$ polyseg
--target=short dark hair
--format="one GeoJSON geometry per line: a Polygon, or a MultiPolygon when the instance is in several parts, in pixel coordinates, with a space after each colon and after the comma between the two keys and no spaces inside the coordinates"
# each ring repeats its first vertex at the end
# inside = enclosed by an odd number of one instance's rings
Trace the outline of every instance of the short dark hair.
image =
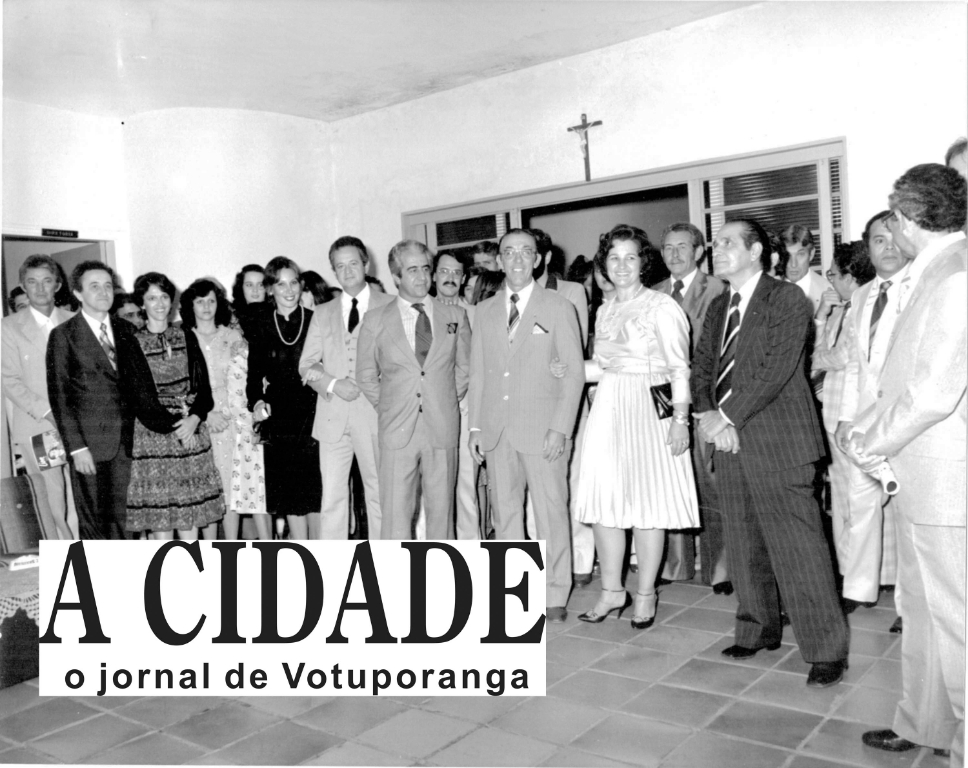
{"type": "Polygon", "coordinates": [[[81,281],[84,274],[88,272],[98,270],[107,272],[111,278],[112,284],[117,285],[116,275],[112,268],[103,262],[95,260],[87,260],[76,265],[72,271],[70,278],[70,285],[71,291],[81,291],[82,287],[81,281]]]}
{"type": "Polygon", "coordinates": [[[354,236],[341,236],[334,241],[330,247],[328,253],[328,257],[331,267],[335,268],[333,263],[333,259],[335,252],[344,247],[354,247],[359,251],[364,268],[364,272],[369,261],[369,257],[367,248],[361,239],[354,236]]]}
{"type": "Polygon", "coordinates": [[[504,283],[506,275],[501,271],[494,271],[486,270],[479,273],[478,281],[475,283],[471,303],[475,305],[493,296],[500,291],[504,283]]]}
{"type": "Polygon", "coordinates": [[[261,265],[255,263],[246,265],[236,274],[232,288],[232,298],[233,306],[240,308],[244,308],[247,303],[243,291],[245,275],[250,272],[255,272],[264,275],[265,271],[261,265]]]}
{"type": "Polygon", "coordinates": [[[294,271],[302,284],[301,270],[293,260],[285,256],[280,255],[271,259],[266,266],[264,272],[263,285],[267,290],[276,283],[282,270],[286,269],[290,269],[294,271]]]}
{"type": "Polygon", "coordinates": [[[771,265],[774,275],[778,278],[784,278],[786,275],[786,270],[789,259],[789,253],[783,240],[775,233],[769,230],[765,230],[769,239],[771,255],[771,265]],[[775,266],[772,263],[772,255],[776,253],[777,259],[775,266]]]}
{"type": "Polygon", "coordinates": [[[143,308],[144,304],[144,296],[151,286],[156,286],[164,293],[168,295],[172,303],[176,301],[177,293],[177,289],[170,279],[162,273],[158,272],[148,272],[138,277],[135,281],[132,293],[133,299],[136,305],[143,308]]]}
{"type": "Polygon", "coordinates": [[[8,297],[8,306],[11,312],[16,312],[16,299],[20,296],[25,296],[26,292],[22,287],[18,285],[11,291],[8,297]]]}
{"type": "Polygon", "coordinates": [[[945,155],[945,165],[950,166],[952,160],[968,151],[968,138],[960,137],[949,147],[945,155]]]}
{"type": "MultiPolygon", "coordinates": [[[[755,219],[741,218],[727,220],[724,224],[739,224],[742,228],[742,238],[746,249],[751,251],[753,244],[759,242],[762,247],[760,259],[763,271],[768,271],[772,265],[772,248],[769,234],[755,219]]],[[[785,239],[782,235],[780,241],[785,239]]]]}
{"type": "Polygon", "coordinates": [[[455,259],[458,262],[465,273],[465,277],[469,268],[466,257],[462,254],[447,250],[443,251],[440,251],[434,256],[432,266],[432,272],[436,272],[439,262],[442,257],[448,256],[455,259]]]}
{"type": "Polygon", "coordinates": [[[136,303],[132,294],[127,292],[120,292],[115,294],[114,301],[110,313],[113,315],[117,313],[125,304],[129,303],[136,304],[136,303]]]}
{"type": "Polygon", "coordinates": [[[567,273],[566,279],[573,282],[582,283],[593,273],[595,268],[594,261],[588,259],[580,253],[569,266],[567,273]]]}
{"type": "Polygon", "coordinates": [[[853,277],[859,287],[873,280],[876,275],[876,271],[870,259],[868,250],[864,241],[860,240],[847,243],[842,243],[835,246],[833,257],[833,261],[839,271],[853,277]]]}
{"type": "Polygon", "coordinates": [[[816,248],[816,244],[813,234],[809,228],[800,224],[791,224],[782,230],[780,237],[785,244],[798,244],[805,247],[816,248]]]}
{"type": "Polygon", "coordinates": [[[889,200],[891,207],[898,209],[922,229],[932,232],[954,232],[965,227],[968,204],[968,182],[957,171],[944,165],[930,163],[915,166],[907,171],[895,182],[889,200]]]}
{"type": "Polygon", "coordinates": [[[607,278],[606,262],[609,250],[617,242],[631,241],[637,243],[640,257],[640,280],[643,286],[648,286],[652,263],[656,251],[644,230],[635,226],[626,224],[619,224],[606,233],[600,235],[598,250],[594,258],[595,265],[603,276],[607,278]]]}
{"type": "Polygon", "coordinates": [[[428,261],[432,267],[434,260],[434,255],[432,250],[424,243],[417,240],[409,239],[405,239],[395,244],[390,250],[388,256],[388,265],[392,275],[399,277],[402,271],[402,266],[399,260],[402,254],[407,251],[414,250],[428,257],[428,261]]]}
{"type": "Polygon", "coordinates": [[[499,254],[499,244],[490,240],[486,240],[477,243],[470,247],[469,253],[472,260],[474,255],[479,254],[487,254],[497,257],[499,254]]]}
{"type": "Polygon", "coordinates": [[[27,257],[21,265],[19,271],[19,281],[22,285],[25,279],[27,270],[42,268],[47,269],[60,283],[60,271],[56,262],[50,255],[44,254],[34,254],[27,257]]]}
{"type": "Polygon", "coordinates": [[[386,293],[384,285],[380,279],[375,276],[369,275],[365,275],[364,279],[366,283],[376,286],[382,293],[386,293]]]}
{"type": "Polygon", "coordinates": [[[216,311],[214,320],[216,326],[228,326],[232,319],[232,313],[223,287],[211,278],[201,278],[194,281],[182,294],[180,300],[180,310],[182,325],[185,329],[195,328],[196,322],[193,307],[194,299],[207,297],[209,293],[214,293],[216,300],[216,311]]]}
{"type": "Polygon", "coordinates": [[[701,248],[705,249],[705,239],[704,235],[700,229],[694,225],[688,222],[678,222],[664,228],[659,242],[660,246],[664,246],[665,238],[672,233],[687,233],[691,236],[693,248],[701,248]]]}
{"type": "Polygon", "coordinates": [[[862,240],[867,247],[869,247],[871,230],[874,224],[878,222],[883,222],[892,215],[890,209],[884,210],[876,214],[868,220],[863,231],[862,240]]]}
{"type": "Polygon", "coordinates": [[[303,288],[304,292],[309,291],[313,296],[315,305],[323,304],[333,298],[331,286],[316,271],[308,270],[302,273],[303,288]]]}
{"type": "Polygon", "coordinates": [[[525,234],[532,238],[535,242],[535,248],[540,252],[537,236],[531,230],[523,228],[511,228],[499,239],[496,255],[499,255],[505,238],[511,235],[520,234],[525,234]]]}

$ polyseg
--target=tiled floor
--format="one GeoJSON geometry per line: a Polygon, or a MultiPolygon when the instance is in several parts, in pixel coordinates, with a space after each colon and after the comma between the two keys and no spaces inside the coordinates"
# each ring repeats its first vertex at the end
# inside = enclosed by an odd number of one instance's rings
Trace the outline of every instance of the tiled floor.
{"type": "Polygon", "coordinates": [[[947,763],[925,749],[894,755],[863,747],[859,737],[864,730],[891,725],[900,682],[899,638],[887,632],[895,617],[890,594],[881,595],[882,608],[860,609],[850,617],[852,631],[850,665],[844,684],[821,691],[804,687],[806,669],[789,628],[782,648],[743,662],[728,662],[718,651],[730,644],[735,598],[718,596],[699,584],[676,584],[662,588],[657,625],[645,632],[632,631],[627,617],[591,626],[574,618],[595,602],[599,585],[595,583],[572,594],[568,622],[548,627],[548,696],[541,698],[219,698],[41,699],[34,680],[0,692],[0,763],[364,765],[683,766],[709,768],[822,768],[832,766],[908,766],[940,768],[947,763]]]}

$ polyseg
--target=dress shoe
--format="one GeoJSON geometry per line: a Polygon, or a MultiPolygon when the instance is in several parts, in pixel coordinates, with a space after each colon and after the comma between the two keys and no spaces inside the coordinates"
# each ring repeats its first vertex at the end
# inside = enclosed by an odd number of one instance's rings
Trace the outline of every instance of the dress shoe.
{"type": "Polygon", "coordinates": [[[890,729],[867,731],[862,736],[862,740],[864,744],[870,747],[892,752],[902,752],[911,750],[917,748],[917,744],[906,739],[900,736],[890,729]]]}
{"type": "Polygon", "coordinates": [[[829,662],[816,662],[812,664],[806,683],[807,687],[822,688],[830,687],[841,682],[843,678],[844,672],[848,665],[846,659],[842,660],[829,662]]]}
{"type": "Polygon", "coordinates": [[[631,563],[629,566],[629,573],[633,573],[634,574],[638,572],[638,568],[636,563],[631,563]]]}
{"type": "Polygon", "coordinates": [[[592,573],[573,573],[573,582],[576,587],[584,587],[591,583],[593,577],[592,573]]]}
{"type": "Polygon", "coordinates": [[[903,629],[902,624],[902,618],[899,616],[892,625],[889,630],[890,633],[897,634],[901,634],[903,629]]]}
{"type": "Polygon", "coordinates": [[[739,645],[735,645],[725,648],[721,653],[728,658],[739,659],[746,659],[755,656],[759,651],[764,649],[771,651],[781,648],[781,642],[777,642],[754,648],[749,648],[739,645]]]}
{"type": "Polygon", "coordinates": [[[556,606],[554,607],[548,607],[546,610],[547,621],[551,623],[563,623],[567,618],[567,609],[563,606],[556,606]]]}
{"type": "Polygon", "coordinates": [[[789,616],[785,611],[781,611],[780,616],[780,620],[781,626],[785,627],[790,625],[790,620],[789,616]]]}
{"type": "Polygon", "coordinates": [[[731,581],[725,581],[713,585],[712,589],[714,594],[727,596],[732,594],[734,590],[731,581]]]}
{"type": "Polygon", "coordinates": [[[843,609],[845,614],[851,614],[859,607],[872,608],[876,606],[877,602],[869,602],[859,601],[849,598],[843,598],[842,603],[843,609]]]}
{"type": "Polygon", "coordinates": [[[632,628],[638,630],[648,629],[653,625],[657,609],[658,597],[655,591],[648,593],[636,592],[634,616],[631,621],[632,628]],[[651,615],[646,617],[645,612],[649,603],[651,603],[651,615]]]}
{"type": "Polygon", "coordinates": [[[879,587],[879,592],[884,593],[891,593],[895,591],[895,585],[883,585],[879,587]]]}
{"type": "Polygon", "coordinates": [[[616,618],[620,618],[622,613],[632,602],[631,595],[623,589],[617,590],[602,589],[602,594],[593,609],[579,615],[578,619],[584,622],[593,623],[602,623],[611,611],[617,611],[616,618]]]}
{"type": "Polygon", "coordinates": [[[669,585],[673,583],[673,581],[659,576],[656,580],[655,585],[656,587],[661,586],[665,586],[669,585]]]}

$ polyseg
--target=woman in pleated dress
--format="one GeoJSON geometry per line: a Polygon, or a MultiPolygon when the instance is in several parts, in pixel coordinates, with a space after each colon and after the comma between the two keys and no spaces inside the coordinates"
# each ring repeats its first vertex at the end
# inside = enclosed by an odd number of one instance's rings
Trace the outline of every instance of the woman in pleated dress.
{"type": "Polygon", "coordinates": [[[662,557],[666,530],[698,527],[700,518],[689,452],[689,325],[685,313],[672,298],[645,287],[654,249],[643,229],[621,224],[601,237],[595,266],[615,287],[615,294],[602,305],[596,320],[593,360],[586,362],[587,380],[599,383],[586,426],[576,504],[577,519],[593,526],[602,575],[602,593],[594,608],[578,617],[584,621],[598,623],[614,610],[620,613],[634,602],[632,626],[640,630],[653,625],[657,603],[655,583],[662,557]],[[626,530],[632,528],[639,565],[634,600],[621,583],[626,544],[626,530]]]}

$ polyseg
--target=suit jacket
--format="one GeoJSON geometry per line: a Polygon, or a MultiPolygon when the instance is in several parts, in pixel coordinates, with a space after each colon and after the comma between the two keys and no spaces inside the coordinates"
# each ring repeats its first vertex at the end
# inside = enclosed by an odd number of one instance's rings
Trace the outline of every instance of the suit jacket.
{"type": "MultiPolygon", "coordinates": [[[[31,311],[23,311],[4,318],[2,322],[2,355],[1,360],[3,393],[14,405],[11,430],[13,440],[23,445],[29,443],[30,438],[51,428],[49,422],[44,417],[51,408],[48,395],[46,360],[47,342],[44,332],[37,324],[31,311]]],[[[62,308],[54,308],[52,315],[55,325],[60,325],[72,317],[73,313],[62,308]]]]}
{"type": "Polygon", "coordinates": [[[849,330],[853,323],[855,314],[852,303],[850,309],[845,312],[843,306],[834,307],[818,332],[816,345],[813,351],[811,371],[815,373],[825,372],[821,397],[823,425],[830,434],[836,431],[844,401],[848,397],[847,390],[848,386],[856,388],[856,380],[848,376],[847,367],[852,341],[852,335],[849,330]]]}
{"type": "Polygon", "coordinates": [[[807,271],[809,280],[807,290],[803,291],[810,300],[812,304],[814,315],[818,311],[822,295],[825,290],[832,288],[831,284],[821,275],[811,268],[807,271]]]}
{"type": "Polygon", "coordinates": [[[444,305],[429,297],[424,301],[432,303],[432,344],[422,368],[406,337],[397,300],[395,296],[391,302],[367,311],[360,329],[356,379],[365,396],[377,411],[380,445],[392,449],[402,448],[409,444],[415,430],[418,414],[422,412],[431,433],[432,445],[437,448],[457,448],[459,429],[458,401],[467,391],[469,370],[470,328],[464,309],[444,305]]]}
{"type": "MultiPolygon", "coordinates": [[[[368,400],[363,396],[349,403],[334,394],[327,393],[327,389],[332,381],[348,377],[355,380],[356,374],[356,357],[351,358],[347,346],[352,337],[347,331],[343,321],[341,300],[337,298],[326,303],[314,310],[299,363],[299,372],[302,376],[313,364],[321,362],[325,370],[324,377],[308,385],[318,393],[312,436],[321,442],[332,443],[339,441],[345,433],[347,422],[353,417],[371,422],[376,429],[376,414],[368,400]]],[[[394,301],[395,297],[371,289],[367,314],[394,301]]],[[[358,343],[362,323],[353,330],[358,343]]]]}
{"type": "Polygon", "coordinates": [[[872,280],[855,290],[851,298],[851,308],[843,335],[848,336],[845,342],[847,354],[844,372],[843,396],[838,416],[839,421],[853,422],[858,414],[868,410],[876,400],[877,382],[877,373],[869,363],[869,333],[870,317],[864,318],[865,308],[876,280],[872,280]]]}
{"type": "Polygon", "coordinates": [[[485,451],[493,450],[504,431],[513,449],[523,453],[536,454],[542,453],[545,436],[549,429],[572,436],[584,383],[584,365],[580,332],[574,306],[560,295],[535,283],[532,294],[522,315],[513,342],[509,341],[507,332],[506,289],[476,306],[475,332],[472,337],[469,428],[482,430],[481,444],[485,451]],[[555,378],[550,371],[551,361],[556,357],[568,367],[562,379],[555,378]]]}
{"type": "MultiPolygon", "coordinates": [[[[752,296],[740,326],[731,381],[732,395],[721,408],[739,432],[741,445],[739,457],[748,466],[765,472],[787,469],[815,462],[824,454],[824,445],[811,390],[805,371],[805,352],[808,333],[813,324],[809,304],[803,300],[803,292],[795,284],[779,281],[763,273],[752,296]]],[[[715,391],[719,370],[722,341],[729,303],[729,292],[723,292],[710,306],[694,359],[691,383],[694,411],[717,410],[715,391]]]]}
{"type": "Polygon", "coordinates": [[[128,456],[131,451],[134,417],[139,417],[149,428],[159,432],[171,432],[177,419],[159,404],[150,370],[130,323],[110,317],[119,367],[116,372],[83,315],[79,312],[51,332],[48,343],[46,363],[50,405],[66,451],[70,454],[84,447],[89,449],[95,462],[110,461],[123,449],[128,456]]]}
{"type": "MultiPolygon", "coordinates": [[[[697,274],[684,295],[681,307],[689,318],[691,333],[691,349],[694,353],[699,341],[708,309],[713,300],[727,289],[725,283],[719,278],[707,274],[697,268],[697,274]]],[[[671,296],[673,292],[673,285],[674,281],[671,277],[655,285],[654,290],[671,296]]]]}
{"type": "Polygon", "coordinates": [[[950,504],[922,504],[918,510],[907,510],[917,523],[966,526],[966,508],[963,488],[966,456],[966,385],[968,378],[968,338],[965,309],[968,304],[968,279],[966,275],[966,241],[962,239],[944,250],[928,265],[895,323],[884,364],[877,381],[876,402],[856,420],[857,428],[866,434],[866,449],[869,454],[887,456],[899,470],[911,459],[926,458],[932,461],[917,462],[919,481],[929,486],[950,486],[954,479],[946,475],[960,473],[961,498],[950,504]],[[925,465],[935,467],[936,476],[924,477],[925,465]]]}
{"type": "Polygon", "coordinates": [[[587,344],[589,314],[587,296],[584,287],[580,284],[572,281],[560,280],[549,275],[544,289],[555,291],[574,305],[578,319],[583,347],[587,344]]]}

